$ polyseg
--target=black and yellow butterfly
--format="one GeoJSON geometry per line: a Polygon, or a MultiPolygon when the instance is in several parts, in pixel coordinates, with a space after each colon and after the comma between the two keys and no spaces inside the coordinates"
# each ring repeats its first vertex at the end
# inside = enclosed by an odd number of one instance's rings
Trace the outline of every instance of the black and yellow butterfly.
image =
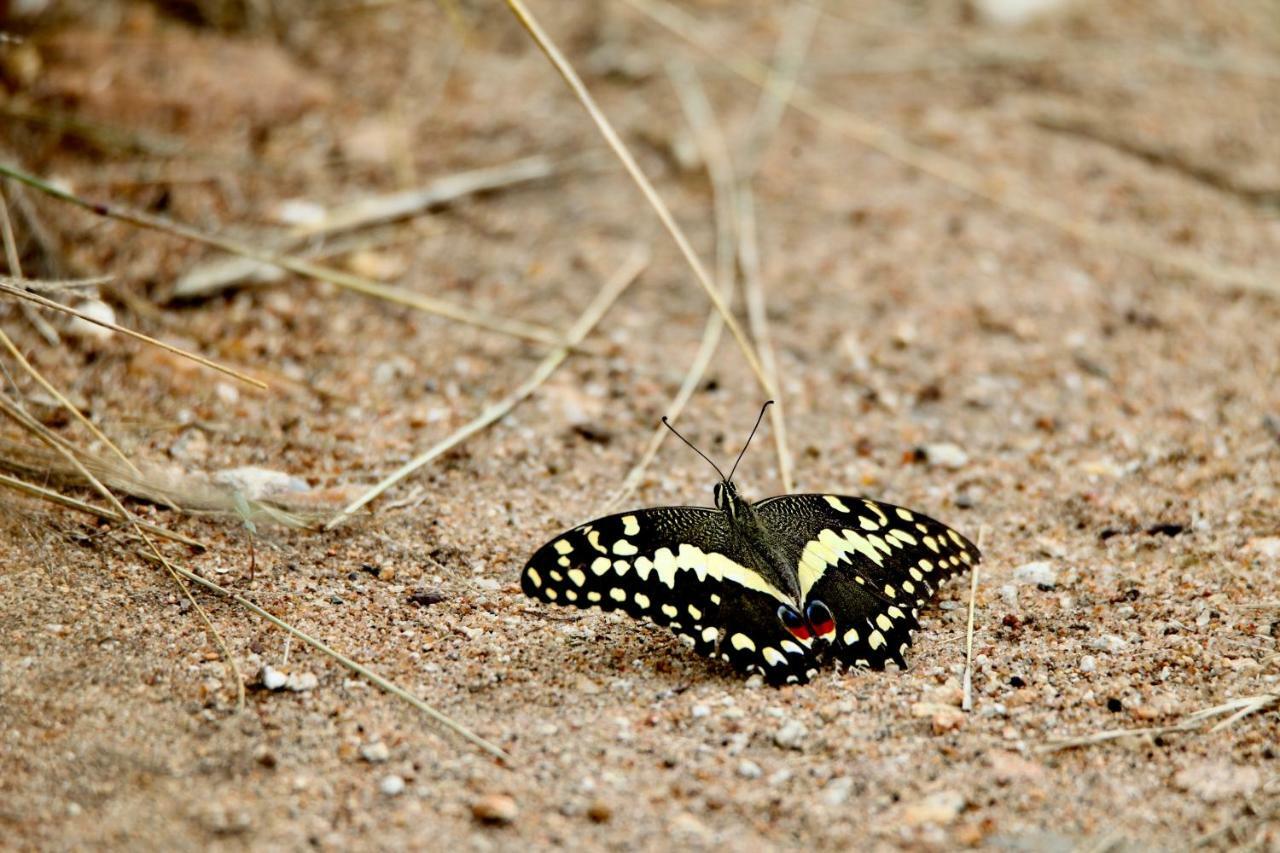
{"type": "Polygon", "coordinates": [[[881,669],[889,659],[903,667],[919,611],[942,580],[979,562],[981,554],[971,542],[947,526],[914,511],[864,498],[829,494],[781,495],[750,504],[738,494],[731,473],[715,485],[715,507],[662,507],[635,510],[597,519],[561,534],[534,553],[521,575],[524,594],[559,605],[622,611],[667,627],[699,653],[724,659],[742,673],[760,673],[772,684],[806,683],[825,659],[834,657],[848,665],[881,669]]]}

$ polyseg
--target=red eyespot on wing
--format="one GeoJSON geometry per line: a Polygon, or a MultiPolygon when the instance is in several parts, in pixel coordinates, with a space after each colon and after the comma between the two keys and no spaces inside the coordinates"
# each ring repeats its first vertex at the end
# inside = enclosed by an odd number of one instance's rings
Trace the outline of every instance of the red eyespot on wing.
{"type": "Polygon", "coordinates": [[[808,625],[802,624],[794,627],[790,626],[786,626],[789,632],[798,639],[803,640],[809,639],[812,635],[812,633],[808,625]]]}
{"type": "Polygon", "coordinates": [[[819,636],[826,636],[835,632],[835,624],[832,618],[828,618],[813,625],[813,632],[819,636]]]}

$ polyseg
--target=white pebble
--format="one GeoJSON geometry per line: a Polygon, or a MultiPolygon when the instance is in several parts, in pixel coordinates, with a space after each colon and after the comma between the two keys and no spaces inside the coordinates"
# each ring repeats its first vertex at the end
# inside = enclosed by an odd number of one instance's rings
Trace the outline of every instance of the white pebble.
{"type": "Polygon", "coordinates": [[[969,456],[964,450],[954,443],[945,442],[926,445],[924,449],[929,464],[944,468],[954,469],[961,468],[969,462],[969,456]]]}
{"type": "Polygon", "coordinates": [[[691,716],[695,719],[700,719],[708,717],[712,711],[706,704],[696,704],[691,709],[691,716]]]}
{"type": "Polygon", "coordinates": [[[791,719],[785,723],[775,732],[773,738],[776,745],[783,748],[801,750],[808,733],[806,728],[799,720],[791,719]]]}
{"type": "Polygon", "coordinates": [[[1045,561],[1037,561],[1025,564],[1015,569],[1013,576],[1015,581],[1020,583],[1050,586],[1054,586],[1056,582],[1056,571],[1050,563],[1045,561]]]}
{"type": "Polygon", "coordinates": [[[825,803],[830,806],[839,806],[847,801],[853,789],[854,781],[851,777],[844,776],[831,779],[823,789],[822,796],[825,803]]]}
{"type": "Polygon", "coordinates": [[[1015,611],[1018,609],[1018,590],[1016,585],[1012,584],[1004,584],[999,589],[1000,596],[1006,607],[1015,611]]]}
{"type": "Polygon", "coordinates": [[[363,744],[360,748],[360,753],[363,759],[370,763],[379,763],[386,762],[390,757],[390,751],[386,744],[380,741],[363,744]]]}
{"type": "MultiPolygon", "coordinates": [[[[103,341],[113,337],[114,331],[87,319],[76,317],[69,323],[69,330],[77,335],[103,341]]],[[[89,318],[114,324],[117,318],[111,306],[97,299],[87,299],[76,305],[76,309],[89,318]]]]}
{"type": "Polygon", "coordinates": [[[737,769],[738,776],[748,779],[758,779],[763,775],[763,771],[761,767],[751,760],[743,760],[739,765],[737,769]]]}
{"type": "Polygon", "coordinates": [[[1095,671],[1097,667],[1097,662],[1095,657],[1091,655],[1084,655],[1080,661],[1080,668],[1082,672],[1090,673],[1095,671]]]}
{"type": "Polygon", "coordinates": [[[295,692],[305,692],[315,689],[318,685],[318,677],[312,673],[302,673],[289,675],[284,686],[289,690],[295,692]]]}
{"type": "Polygon", "coordinates": [[[405,781],[401,776],[394,774],[390,774],[382,779],[378,785],[382,793],[388,796],[397,796],[404,792],[406,785],[405,781]]]}
{"type": "Polygon", "coordinates": [[[264,687],[269,690],[274,691],[280,690],[286,685],[288,678],[285,674],[275,669],[269,665],[263,665],[261,672],[261,680],[264,687]]]}
{"type": "Polygon", "coordinates": [[[1124,650],[1128,645],[1126,641],[1117,635],[1111,634],[1105,634],[1089,641],[1088,645],[1092,648],[1102,651],[1114,654],[1124,650]]]}

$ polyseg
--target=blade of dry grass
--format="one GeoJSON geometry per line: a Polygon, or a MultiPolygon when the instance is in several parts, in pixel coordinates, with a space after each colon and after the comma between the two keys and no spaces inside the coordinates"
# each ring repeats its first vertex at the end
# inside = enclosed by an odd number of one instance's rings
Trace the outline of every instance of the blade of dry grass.
{"type": "Polygon", "coordinates": [[[23,286],[23,280],[0,275],[0,293],[5,293],[41,306],[77,317],[86,321],[120,333],[189,359],[207,367],[264,390],[269,387],[265,383],[199,355],[111,322],[97,318],[75,309],[26,290],[23,286]]]}
{"type": "Polygon", "coordinates": [[[585,108],[606,141],[656,213],[694,273],[695,278],[722,317],[742,352],[761,387],[770,399],[777,395],[743,329],[728,309],[686,236],[607,118],[598,106],[575,71],[521,0],[505,0],[508,6],[585,108]]]}
{"type": "Polygon", "coordinates": [[[1234,698],[1218,705],[1193,712],[1177,723],[1165,726],[1105,730],[1080,736],[1052,740],[1038,747],[1037,751],[1046,752],[1088,746],[1119,739],[1137,736],[1157,736],[1171,733],[1192,731],[1203,728],[1209,721],[1230,714],[1214,725],[1209,731],[1217,732],[1228,728],[1247,716],[1274,708],[1280,708],[1280,693],[1269,692],[1250,696],[1234,698]]]}
{"type": "MultiPolygon", "coordinates": [[[[107,520],[126,523],[129,521],[113,509],[95,505],[21,479],[0,473],[0,486],[24,493],[34,497],[107,520]]],[[[150,533],[202,550],[207,550],[208,546],[203,542],[172,530],[138,519],[137,524],[150,533]]]]}
{"type": "Polygon", "coordinates": [[[562,344],[562,337],[555,332],[533,324],[496,317],[437,298],[410,292],[349,273],[265,250],[234,239],[212,235],[195,228],[139,211],[90,201],[9,164],[0,163],[0,173],[53,197],[103,216],[175,236],[285,269],[305,277],[326,281],[348,290],[509,336],[554,346],[562,344]]]}
{"type": "MultiPolygon", "coordinates": [[[[183,578],[221,595],[262,618],[364,678],[382,690],[410,704],[436,723],[448,729],[489,754],[509,764],[513,761],[508,753],[436,709],[421,699],[321,641],[286,622],[253,602],[175,563],[172,569],[183,578]]],[[[144,552],[142,556],[151,559],[155,557],[144,552]]]]}
{"type": "MultiPolygon", "coordinates": [[[[277,252],[292,252],[314,238],[407,218],[468,196],[489,192],[550,177],[556,170],[551,158],[536,156],[506,164],[448,175],[437,179],[420,188],[362,198],[339,206],[327,212],[323,220],[315,224],[293,229],[272,249],[277,252]]],[[[204,298],[234,286],[261,269],[261,262],[236,257],[199,265],[181,276],[173,287],[171,298],[180,299],[204,298]]]]}
{"type": "MultiPolygon", "coordinates": [[[[1269,270],[1260,272],[1207,259],[1196,253],[1155,242],[1125,229],[1102,225],[1074,217],[1038,197],[1020,176],[1009,173],[987,174],[963,162],[910,141],[892,131],[823,98],[799,84],[792,90],[789,103],[798,111],[891,158],[1018,215],[1037,220],[1082,241],[1151,263],[1155,267],[1175,270],[1219,287],[1238,288],[1271,295],[1280,294],[1280,272],[1269,270]]],[[[777,87],[767,68],[749,59],[725,55],[722,49],[707,40],[697,19],[664,0],[622,0],[634,10],[716,60],[737,75],[760,87],[777,87]]]]}
{"type": "MultiPolygon", "coordinates": [[[[666,70],[679,97],[684,114],[692,130],[711,182],[716,230],[716,276],[726,307],[731,307],[733,302],[735,245],[733,214],[734,175],[728,147],[704,90],[692,67],[686,62],[672,62],[666,70]]],[[[694,394],[719,345],[724,324],[721,314],[713,307],[709,312],[698,349],[676,393],[666,407],[667,419],[675,421],[694,394]]],[[[639,459],[627,474],[621,486],[606,502],[602,514],[618,507],[635,492],[670,431],[660,424],[652,433],[639,459]]]]}
{"type": "Polygon", "coordinates": [[[623,265],[603,286],[568,331],[565,343],[545,356],[526,381],[464,426],[390,474],[347,506],[325,525],[325,530],[333,529],[371,501],[427,464],[499,420],[534,392],[550,376],[603,317],[614,302],[649,264],[649,251],[638,247],[623,265]]]}
{"type": "MultiPolygon", "coordinates": [[[[971,582],[966,631],[966,660],[963,675],[963,687],[962,710],[967,712],[972,710],[973,705],[972,692],[973,648],[976,596],[979,584],[980,562],[975,562],[971,570],[971,582]]],[[[977,547],[980,553],[983,547],[986,529],[985,525],[979,528],[977,543],[977,547]]]]}

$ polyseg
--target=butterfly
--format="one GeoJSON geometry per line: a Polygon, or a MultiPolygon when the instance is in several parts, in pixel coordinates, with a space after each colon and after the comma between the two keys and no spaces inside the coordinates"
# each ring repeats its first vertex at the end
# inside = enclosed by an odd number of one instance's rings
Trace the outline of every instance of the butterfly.
{"type": "Polygon", "coordinates": [[[751,503],[741,496],[732,480],[738,462],[727,477],[722,474],[714,489],[715,508],[680,506],[639,509],[599,518],[560,534],[535,552],[523,570],[520,584],[525,595],[557,605],[622,611],[667,627],[698,653],[725,660],[741,673],[758,673],[772,685],[806,683],[832,658],[848,666],[881,669],[891,660],[902,668],[920,610],[943,580],[976,564],[982,558],[977,547],[955,530],[916,511],[866,498],[832,494],[786,494],[751,503]]]}

